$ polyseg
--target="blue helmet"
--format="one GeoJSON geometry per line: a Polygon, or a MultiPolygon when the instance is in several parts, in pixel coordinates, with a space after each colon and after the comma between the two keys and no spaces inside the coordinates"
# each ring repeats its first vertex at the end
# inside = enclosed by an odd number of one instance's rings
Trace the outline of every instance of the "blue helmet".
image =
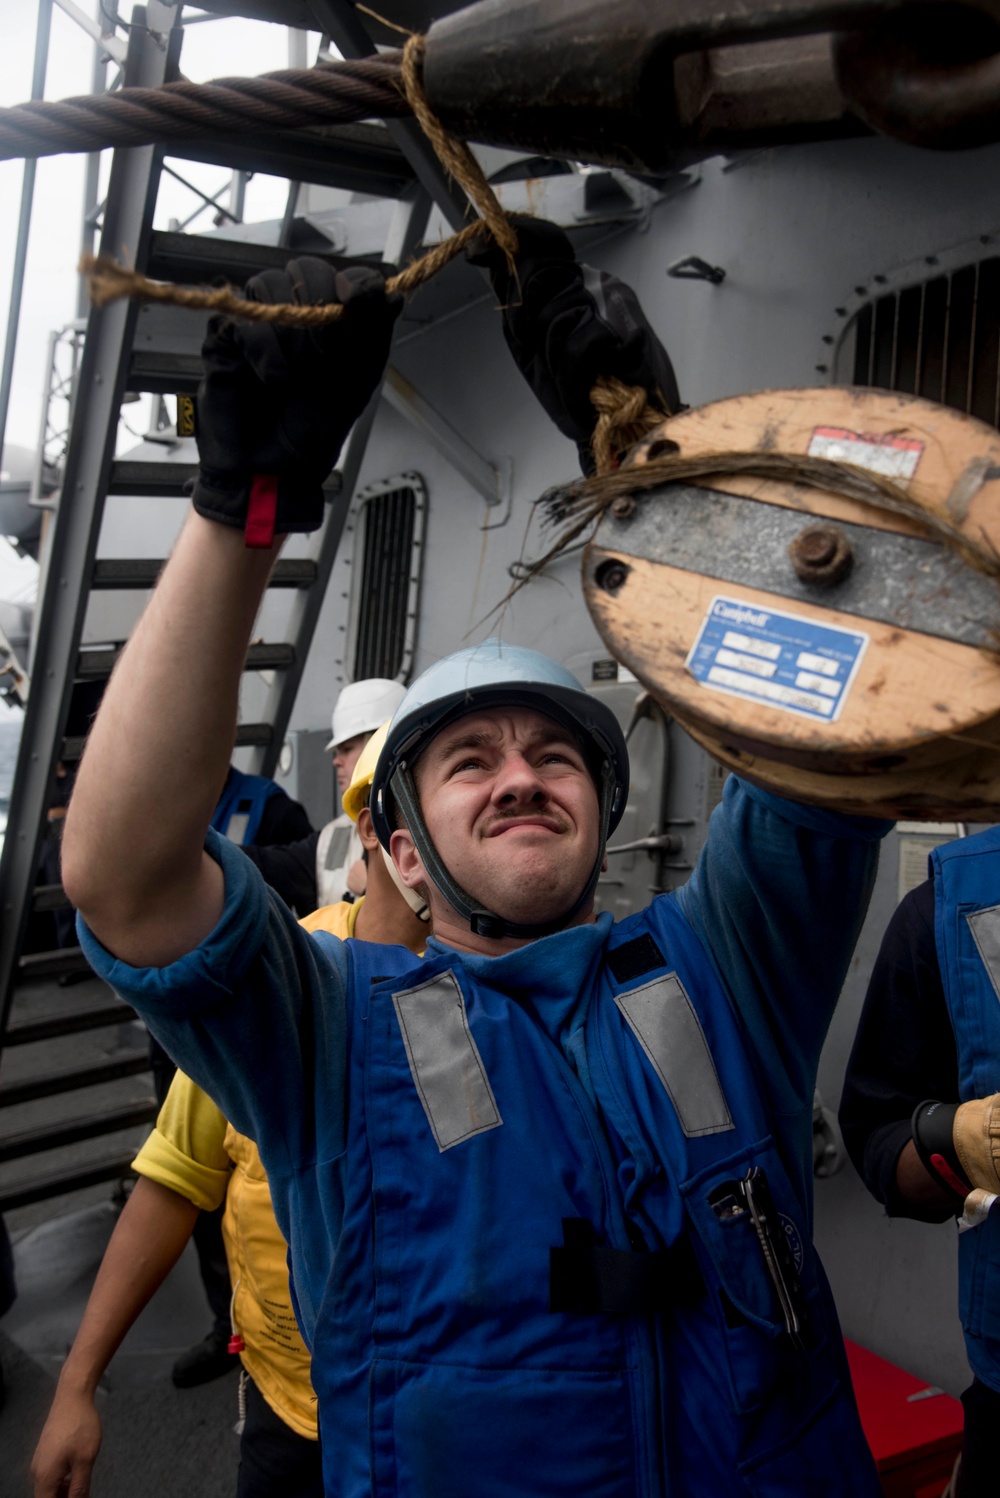
{"type": "Polygon", "coordinates": [[[601,868],[607,838],[619,823],[627,798],[629,774],[626,742],[617,718],[605,704],[585,690],[571,672],[541,652],[492,639],[448,656],[433,665],[411,686],[394,716],[372,780],[370,809],[379,841],[388,849],[397,804],[433,882],[477,933],[490,936],[537,936],[563,927],[591,897],[601,868]],[[597,785],[601,811],[601,835],[595,868],[573,909],[550,926],[528,926],[514,924],[480,908],[450,876],[430,838],[419,805],[411,769],[431,740],[449,723],[472,712],[498,707],[531,708],[564,725],[580,740],[597,785]]]}

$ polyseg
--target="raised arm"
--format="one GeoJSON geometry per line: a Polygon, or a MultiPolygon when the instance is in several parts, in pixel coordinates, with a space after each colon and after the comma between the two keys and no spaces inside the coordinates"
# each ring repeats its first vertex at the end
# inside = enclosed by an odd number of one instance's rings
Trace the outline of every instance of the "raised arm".
{"type": "Polygon", "coordinates": [[[165,966],[193,949],[211,931],[223,908],[223,885],[218,866],[203,854],[204,836],[225,777],[234,738],[239,684],[251,628],[276,550],[275,532],[316,530],[323,518],[322,485],[353,422],[369,400],[384,368],[398,306],[387,301],[380,276],[364,269],[338,273],[323,261],[300,260],[252,279],[246,295],[261,302],[344,303],[342,318],[314,330],[215,320],[204,348],[205,376],[199,395],[199,476],[191,515],[151,601],[109,685],[80,769],[63,841],[63,874],[66,891],[96,935],[114,955],[136,966],[165,966]]]}
{"type": "Polygon", "coordinates": [[[848,817],[786,801],[733,776],[727,780],[722,805],[713,813],[708,839],[693,877],[678,895],[680,906],[714,960],[747,1025],[764,1074],[772,1105],[781,1113],[811,1118],[816,1071],[822,1045],[864,920],[877,868],[879,842],[892,823],[868,818],[848,817]]]}
{"type": "Polygon", "coordinates": [[[204,836],[225,777],[234,738],[240,677],[250,633],[274,553],[245,547],[241,532],[191,514],[157,588],[113,676],[88,741],[66,825],[63,846],[63,878],[69,897],[104,944],[121,959],[139,966],[164,966],[195,947],[217,922],[224,901],[220,866],[203,853],[204,836]]]}

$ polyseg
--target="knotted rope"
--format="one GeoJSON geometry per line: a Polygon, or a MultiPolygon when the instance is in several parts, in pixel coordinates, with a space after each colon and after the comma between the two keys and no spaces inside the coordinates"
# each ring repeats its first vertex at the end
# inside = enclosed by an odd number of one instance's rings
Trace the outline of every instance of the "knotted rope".
{"type": "MultiPolygon", "coordinates": [[[[459,183],[481,216],[386,281],[388,294],[408,294],[429,280],[485,233],[490,235],[505,255],[512,277],[517,280],[515,258],[518,246],[516,231],[468,146],[448,132],[428,105],[421,81],[425,38],[412,35],[403,50],[400,77],[404,97],[447,172],[459,183]]],[[[78,268],[88,279],[91,300],[99,307],[123,297],[222,313],[246,320],[304,327],[322,326],[338,319],[344,310],[340,304],[312,305],[265,303],[247,300],[231,288],[191,288],[151,280],[109,258],[84,255],[78,268]]],[[[650,407],[645,391],[613,380],[599,380],[591,396],[599,415],[592,445],[599,474],[612,470],[621,454],[665,418],[665,414],[650,407]]]]}
{"type": "Polygon", "coordinates": [[[604,377],[596,383],[590,394],[590,400],[599,414],[591,444],[597,475],[612,474],[617,468],[620,457],[666,419],[666,413],[650,405],[646,392],[641,387],[627,386],[615,377],[604,377]]]}

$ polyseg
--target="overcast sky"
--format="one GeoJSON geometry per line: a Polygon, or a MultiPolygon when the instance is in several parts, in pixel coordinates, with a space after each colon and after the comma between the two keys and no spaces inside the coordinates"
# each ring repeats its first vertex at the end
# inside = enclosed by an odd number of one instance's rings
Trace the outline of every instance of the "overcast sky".
{"type": "MultiPolygon", "coordinates": [[[[77,278],[76,271],[83,212],[84,156],[43,157],[38,162],[31,232],[6,440],[34,449],[39,431],[49,332],[70,322],[76,314],[77,278]]],[[[184,75],[198,82],[218,76],[259,73],[288,66],[287,31],[277,26],[243,20],[221,20],[193,26],[186,32],[181,64],[184,75]]],[[[0,48],[0,106],[10,106],[30,98],[37,17],[37,0],[0,0],[3,11],[3,44],[0,48]]],[[[89,37],[56,6],[53,12],[45,97],[52,100],[90,91],[94,47],[89,37]]],[[[0,162],[0,348],[6,335],[23,171],[22,161],[0,162]]],[[[251,220],[275,217],[283,210],[287,185],[272,178],[255,178],[248,188],[246,217],[251,220]]],[[[181,185],[166,178],[161,187],[156,223],[165,228],[170,217],[186,218],[197,202],[181,185]]],[[[0,540],[0,598],[22,596],[30,573],[0,540]]],[[[223,168],[177,163],[183,174],[213,194],[228,180],[223,168]]],[[[77,0],[82,9],[96,15],[98,0],[77,0]]],[[[309,59],[314,59],[318,37],[309,37],[309,59]]],[[[119,12],[128,17],[131,5],[119,3],[119,12]]],[[[210,226],[208,215],[195,228],[210,226]]]]}

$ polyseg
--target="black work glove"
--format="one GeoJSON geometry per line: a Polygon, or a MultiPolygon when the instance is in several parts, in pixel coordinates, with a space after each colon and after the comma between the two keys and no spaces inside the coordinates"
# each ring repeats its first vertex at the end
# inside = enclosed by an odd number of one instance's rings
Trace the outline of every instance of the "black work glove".
{"type": "Polygon", "coordinates": [[[285,270],[270,269],[249,280],[243,295],[257,302],[344,303],[341,319],[313,328],[235,321],[230,316],[212,318],[203,348],[204,376],[199,389],[197,441],[201,466],[193,495],[194,508],[208,519],[246,530],[248,545],[269,546],[275,533],[315,531],[323,520],[323,484],[336,461],[345,438],[377,386],[388,357],[393,325],[402,307],[402,298],[387,298],[383,278],[374,270],[358,266],[339,272],[321,259],[306,257],[290,261],[285,270]]]}
{"type": "Polygon", "coordinates": [[[616,377],[625,384],[644,388],[652,404],[670,415],[682,408],[671,360],[644,316],[634,292],[616,277],[577,262],[567,234],[549,222],[522,216],[512,217],[520,243],[516,263],[520,285],[511,275],[505,256],[491,237],[483,248],[467,252],[470,263],[487,267],[503,313],[504,334],[517,365],[559,430],[576,442],[585,474],[594,472],[590,447],[597,416],[589,395],[599,376],[616,377]]]}

